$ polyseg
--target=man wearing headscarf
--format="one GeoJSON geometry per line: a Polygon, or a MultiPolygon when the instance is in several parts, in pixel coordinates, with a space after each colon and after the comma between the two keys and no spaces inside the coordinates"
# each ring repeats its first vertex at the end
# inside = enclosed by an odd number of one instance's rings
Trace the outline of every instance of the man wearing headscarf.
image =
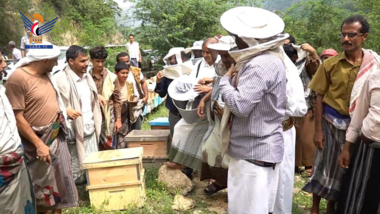
{"type": "MultiPolygon", "coordinates": [[[[178,168],[178,166],[183,166],[200,171],[202,166],[202,145],[203,139],[208,127],[208,121],[204,118],[196,118],[196,121],[191,123],[186,122],[185,118],[183,118],[175,125],[173,139],[169,154],[169,158],[171,162],[167,162],[167,166],[171,168],[178,168]]],[[[202,48],[203,59],[196,64],[190,74],[188,79],[191,79],[197,81],[203,78],[212,78],[216,75],[214,66],[213,66],[217,59],[217,52],[214,50],[209,50],[207,46],[218,42],[218,40],[214,38],[209,38],[204,41],[202,48]]],[[[200,94],[203,93],[207,93],[211,90],[211,86],[198,84],[194,86],[194,90],[191,85],[188,91],[195,91],[200,94]]],[[[188,177],[192,178],[191,169],[186,173],[188,177]]],[[[173,95],[171,94],[169,89],[169,95],[174,99],[173,95]]],[[[197,116],[196,111],[195,112],[195,116],[197,116]]]]}
{"type": "Polygon", "coordinates": [[[225,103],[224,114],[232,115],[225,124],[222,118],[222,127],[231,127],[230,136],[225,136],[222,131],[222,140],[228,141],[226,146],[222,147],[222,153],[227,150],[227,154],[231,157],[229,166],[228,181],[228,212],[232,214],[245,213],[266,213],[273,212],[274,206],[274,200],[277,190],[281,162],[284,154],[284,142],[281,123],[284,119],[286,107],[286,71],[283,60],[284,56],[281,47],[288,35],[282,35],[285,25],[282,19],[275,14],[263,9],[251,7],[237,7],[227,11],[222,15],[220,20],[222,27],[234,37],[239,50],[229,52],[236,62],[236,66],[232,66],[221,80],[219,88],[225,103]]]}
{"type": "Polygon", "coordinates": [[[234,39],[230,36],[221,36],[218,43],[210,44],[208,45],[208,49],[217,51],[221,59],[219,62],[214,64],[215,70],[217,76],[208,80],[204,79],[199,80],[202,85],[205,81],[207,84],[212,81],[213,85],[212,90],[203,97],[198,106],[197,112],[200,117],[207,117],[209,124],[208,130],[203,139],[202,156],[202,168],[200,180],[212,179],[204,190],[204,195],[211,195],[223,189],[227,188],[228,167],[229,161],[229,156],[222,153],[221,129],[220,122],[223,116],[224,103],[219,92],[219,84],[221,79],[232,65],[236,63],[234,59],[229,55],[228,51],[237,49],[234,39]]]}
{"type": "MultiPolygon", "coordinates": [[[[189,74],[192,69],[192,64],[190,64],[190,67],[183,64],[187,58],[183,56],[184,48],[182,47],[176,47],[170,49],[168,54],[163,59],[165,63],[164,70],[158,72],[156,76],[157,78],[155,92],[159,94],[160,97],[163,97],[167,96],[165,105],[169,110],[169,121],[170,133],[172,137],[174,134],[174,128],[177,123],[182,119],[182,117],[177,108],[174,104],[172,99],[168,93],[168,88],[174,79],[179,77],[185,74],[189,74]]],[[[178,166],[179,169],[190,177],[191,177],[192,169],[188,168],[184,166],[178,166]]],[[[175,165],[175,162],[170,164],[175,165]]]]}
{"type": "Polygon", "coordinates": [[[328,49],[324,50],[320,56],[322,62],[323,62],[329,58],[334,56],[338,55],[337,51],[333,49],[328,49]]]}
{"type": "Polygon", "coordinates": [[[313,194],[313,205],[310,213],[319,213],[319,205],[321,198],[328,200],[326,213],[331,213],[335,212],[335,202],[341,198],[340,192],[342,184],[341,181],[346,169],[338,167],[338,159],[344,144],[347,141],[354,143],[356,139],[351,137],[354,135],[347,135],[351,118],[356,106],[356,99],[358,98],[365,81],[371,73],[378,72],[379,66],[379,62],[377,54],[370,50],[362,49],[362,45],[365,41],[370,30],[370,26],[367,20],[363,16],[355,15],[347,18],[342,22],[341,27],[340,41],[344,52],[341,53],[325,61],[319,68],[310,83],[309,88],[317,93],[315,108],[315,127],[314,142],[317,149],[315,160],[315,167],[312,177],[302,190],[313,194]]]}
{"type": "MultiPolygon", "coordinates": [[[[5,90],[4,86],[0,85],[0,162],[0,213],[35,213],[36,211],[34,194],[24,160],[24,152],[21,144],[21,140],[17,129],[15,117],[11,106],[5,94],[5,90]]],[[[6,64],[0,52],[0,76],[6,66],[6,64]]]]}
{"type": "Polygon", "coordinates": [[[59,213],[62,208],[74,207],[77,206],[78,198],[77,190],[73,179],[71,167],[71,160],[66,141],[65,130],[66,111],[60,96],[59,91],[51,74],[52,68],[56,65],[60,51],[57,46],[52,45],[52,49],[32,49],[27,53],[27,57],[21,59],[14,67],[15,71],[8,79],[6,93],[14,111],[18,128],[25,153],[26,164],[29,171],[35,193],[38,212],[45,212],[51,210],[55,213],[59,213]]]}
{"type": "Polygon", "coordinates": [[[87,53],[85,49],[79,46],[73,45],[66,52],[66,60],[68,64],[63,70],[54,76],[56,80],[60,93],[68,115],[67,125],[68,129],[68,135],[67,140],[72,162],[72,168],[74,179],[77,184],[82,184],[86,182],[86,178],[83,170],[81,170],[81,165],[86,157],[90,154],[98,151],[98,145],[101,128],[102,118],[98,99],[96,86],[91,76],[87,73],[88,59],[87,53]]]}

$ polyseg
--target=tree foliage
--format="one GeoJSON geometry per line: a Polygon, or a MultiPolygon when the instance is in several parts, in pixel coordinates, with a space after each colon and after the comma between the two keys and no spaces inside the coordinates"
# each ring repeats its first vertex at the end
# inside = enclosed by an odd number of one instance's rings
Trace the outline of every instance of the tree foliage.
{"type": "Polygon", "coordinates": [[[251,4],[254,5],[259,1],[253,0],[237,0],[233,1],[217,0],[186,0],[188,1],[176,0],[171,1],[163,0],[142,0],[137,2],[134,14],[135,18],[142,21],[141,26],[135,30],[136,38],[142,43],[149,44],[150,47],[157,50],[163,54],[173,47],[190,47],[195,40],[202,40],[220,34],[227,34],[221,27],[219,20],[221,15],[227,10],[237,5],[251,4]]]}
{"type": "Polygon", "coordinates": [[[378,12],[380,8],[380,1],[374,0],[309,0],[307,1],[302,1],[289,8],[283,16],[283,18],[286,24],[286,32],[287,32],[294,36],[299,44],[307,42],[316,47],[319,54],[323,49],[333,48],[341,52],[341,46],[339,38],[340,29],[342,21],[347,17],[351,15],[358,14],[362,15],[367,19],[371,26],[370,33],[368,39],[364,44],[364,48],[368,48],[376,51],[380,51],[380,47],[376,39],[380,36],[380,24],[378,21],[380,17],[378,12]]]}

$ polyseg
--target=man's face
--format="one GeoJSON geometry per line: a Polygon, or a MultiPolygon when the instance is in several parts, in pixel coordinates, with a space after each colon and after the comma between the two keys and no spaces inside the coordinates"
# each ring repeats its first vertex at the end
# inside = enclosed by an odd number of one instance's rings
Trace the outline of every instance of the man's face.
{"type": "Polygon", "coordinates": [[[362,27],[362,25],[358,22],[353,22],[355,23],[345,24],[342,26],[341,35],[341,39],[340,39],[342,46],[343,51],[347,52],[351,52],[361,48],[362,47],[362,43],[366,40],[368,34],[362,34],[360,31],[362,27]]]}
{"type": "Polygon", "coordinates": [[[217,57],[217,52],[214,50],[209,50],[207,47],[208,44],[204,44],[202,47],[202,54],[205,60],[209,65],[213,65],[217,57]]]}
{"type": "Polygon", "coordinates": [[[125,69],[123,69],[117,73],[117,75],[118,79],[122,81],[123,82],[125,82],[127,80],[129,72],[129,70],[125,69]]]}
{"type": "Polygon", "coordinates": [[[124,62],[129,65],[130,63],[130,61],[129,56],[125,56],[123,57],[119,57],[119,62],[124,62]]]}
{"type": "Polygon", "coordinates": [[[193,54],[194,54],[194,58],[201,58],[202,56],[202,50],[192,50],[193,54]]]}
{"type": "Polygon", "coordinates": [[[134,37],[132,36],[130,36],[129,39],[131,43],[134,41],[134,37]]]}
{"type": "Polygon", "coordinates": [[[45,66],[44,64],[45,70],[45,72],[52,72],[53,67],[57,65],[57,63],[58,57],[55,58],[47,60],[44,60],[45,66]]]}
{"type": "Polygon", "coordinates": [[[76,73],[85,73],[87,72],[88,62],[88,56],[86,55],[80,55],[76,57],[74,61],[74,59],[69,59],[69,64],[71,69],[76,73]]]}
{"type": "Polygon", "coordinates": [[[176,58],[176,57],[177,56],[173,55],[171,56],[167,59],[170,65],[177,65],[178,64],[176,58]]]}
{"type": "Polygon", "coordinates": [[[91,59],[91,61],[93,65],[93,69],[96,71],[100,71],[104,69],[104,64],[106,60],[104,59],[91,59]]]}
{"type": "Polygon", "coordinates": [[[284,45],[291,43],[290,42],[289,38],[288,40],[287,38],[284,42],[284,45]]]}
{"type": "Polygon", "coordinates": [[[218,51],[218,53],[220,56],[222,61],[226,68],[227,69],[228,69],[232,66],[231,65],[236,63],[234,59],[235,58],[232,58],[228,52],[229,51],[218,51]]]}

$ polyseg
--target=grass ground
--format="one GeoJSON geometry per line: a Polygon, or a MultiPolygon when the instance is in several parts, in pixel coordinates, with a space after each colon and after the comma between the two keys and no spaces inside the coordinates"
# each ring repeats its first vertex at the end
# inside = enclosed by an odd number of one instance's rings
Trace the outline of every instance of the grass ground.
{"type": "MultiPolygon", "coordinates": [[[[170,194],[165,188],[164,185],[157,182],[158,170],[157,168],[148,168],[145,173],[146,193],[147,198],[144,206],[141,208],[130,206],[125,211],[111,212],[104,212],[100,210],[94,210],[90,205],[88,193],[83,186],[77,188],[80,196],[80,207],[66,210],[62,213],[71,214],[100,213],[136,214],[176,214],[180,213],[187,214],[192,214],[196,211],[202,211],[202,214],[210,214],[215,213],[219,214],[226,213],[227,204],[223,201],[226,197],[226,192],[217,193],[215,196],[209,197],[202,194],[203,189],[207,183],[199,181],[197,178],[194,179],[195,189],[186,196],[196,201],[196,207],[190,210],[178,212],[171,209],[175,195],[170,194]]],[[[308,214],[312,203],[312,198],[310,194],[300,191],[308,179],[304,174],[300,175],[296,175],[293,196],[293,214],[308,214]]],[[[168,112],[164,105],[161,105],[150,114],[146,116],[143,122],[142,129],[146,130],[150,128],[149,121],[158,117],[167,117],[168,112]]],[[[321,200],[321,214],[323,214],[326,207],[326,200],[321,200]]]]}

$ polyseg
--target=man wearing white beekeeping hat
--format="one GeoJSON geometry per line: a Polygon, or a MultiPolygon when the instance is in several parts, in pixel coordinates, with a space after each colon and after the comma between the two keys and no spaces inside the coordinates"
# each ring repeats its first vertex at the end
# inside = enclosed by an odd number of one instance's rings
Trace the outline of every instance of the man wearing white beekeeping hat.
{"type": "MultiPolygon", "coordinates": [[[[13,109],[25,154],[25,162],[31,178],[36,198],[37,212],[46,212],[53,209],[53,213],[61,213],[61,209],[71,207],[77,206],[78,199],[77,190],[73,178],[71,167],[71,157],[66,142],[66,132],[63,127],[66,119],[66,111],[55,82],[51,74],[52,68],[56,65],[60,51],[58,47],[52,45],[52,49],[33,49],[29,50],[26,57],[21,59],[12,69],[16,69],[8,79],[6,93],[13,109]]],[[[41,46],[47,45],[52,44],[42,44],[41,46]]]]}
{"type": "Polygon", "coordinates": [[[230,138],[227,153],[231,158],[229,166],[228,185],[229,213],[234,214],[244,213],[261,214],[273,212],[275,195],[278,183],[281,162],[284,154],[284,142],[281,123],[284,119],[286,106],[286,69],[283,61],[284,55],[280,48],[288,36],[280,34],[284,29],[284,21],[275,14],[260,8],[248,7],[238,7],[226,11],[221,17],[221,26],[234,37],[239,50],[229,52],[236,62],[236,66],[232,66],[220,82],[220,91],[225,103],[225,113],[232,113],[230,138]]]}

